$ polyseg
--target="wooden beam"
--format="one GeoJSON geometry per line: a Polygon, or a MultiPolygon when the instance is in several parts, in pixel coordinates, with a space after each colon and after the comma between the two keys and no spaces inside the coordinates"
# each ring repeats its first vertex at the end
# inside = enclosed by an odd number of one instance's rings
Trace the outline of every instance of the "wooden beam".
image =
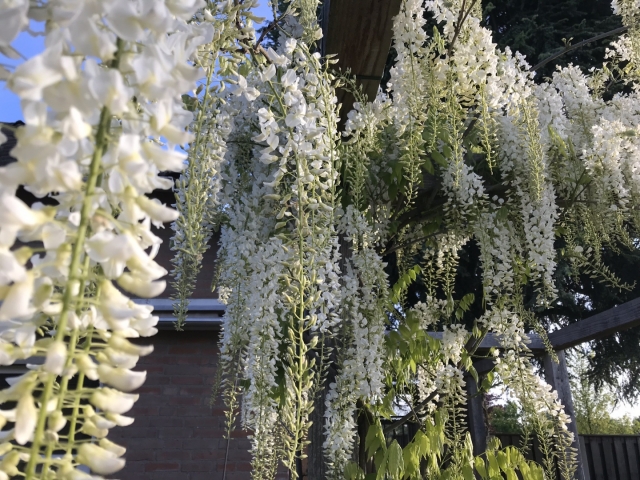
{"type": "MultiPolygon", "coordinates": [[[[330,2],[328,16],[323,17],[323,29],[326,35],[321,44],[325,54],[337,54],[339,68],[343,70],[350,69],[358,80],[369,100],[373,100],[378,90],[392,41],[392,19],[399,12],[401,0],[334,0],[330,2]]],[[[341,114],[342,120],[346,119],[346,115],[353,107],[354,97],[350,94],[342,90],[337,92],[338,102],[342,104],[341,114]]]]}
{"type": "MultiPolygon", "coordinates": [[[[491,348],[497,348],[502,349],[503,347],[498,335],[490,333],[485,336],[478,349],[479,352],[485,352],[491,348]]],[[[527,346],[534,354],[542,352],[545,350],[545,346],[541,338],[538,334],[532,333],[534,334],[528,334],[530,341],[527,346]]],[[[429,335],[441,341],[443,337],[443,332],[428,332],[429,335]]]]}
{"type": "Polygon", "coordinates": [[[586,319],[578,321],[549,334],[549,338],[555,350],[563,350],[581,344],[585,342],[602,338],[609,336],[619,331],[637,326],[640,326],[640,298],[639,298],[592,316],[586,319]]]}

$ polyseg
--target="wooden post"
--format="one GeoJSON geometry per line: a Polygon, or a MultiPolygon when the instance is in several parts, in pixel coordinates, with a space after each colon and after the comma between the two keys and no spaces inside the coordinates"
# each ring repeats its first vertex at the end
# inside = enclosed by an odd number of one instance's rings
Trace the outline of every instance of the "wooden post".
{"type": "Polygon", "coordinates": [[[568,426],[569,430],[573,433],[574,437],[573,447],[577,449],[577,463],[576,478],[579,480],[590,480],[589,470],[583,445],[579,440],[578,434],[574,407],[572,399],[564,349],[557,352],[558,364],[554,361],[552,356],[548,354],[544,354],[544,365],[546,381],[556,390],[560,401],[564,406],[565,411],[572,421],[568,426]]]}
{"type": "Polygon", "coordinates": [[[475,456],[481,455],[486,451],[488,434],[483,403],[483,395],[477,395],[478,391],[478,387],[474,378],[467,374],[466,379],[467,403],[467,419],[469,430],[473,444],[473,452],[475,456]]]}

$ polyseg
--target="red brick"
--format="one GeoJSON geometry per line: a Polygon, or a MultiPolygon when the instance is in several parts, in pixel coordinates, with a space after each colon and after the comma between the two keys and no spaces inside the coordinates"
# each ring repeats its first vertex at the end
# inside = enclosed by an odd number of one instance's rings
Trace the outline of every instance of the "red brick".
{"type": "Polygon", "coordinates": [[[203,384],[203,377],[194,375],[182,375],[178,376],[174,375],[171,378],[171,383],[179,385],[199,385],[203,384]]]}
{"type": "Polygon", "coordinates": [[[212,417],[198,418],[200,417],[189,417],[180,420],[186,426],[195,427],[217,428],[218,430],[225,425],[224,418],[212,417]]]}
{"type": "Polygon", "coordinates": [[[189,438],[193,437],[193,428],[189,427],[164,427],[160,429],[158,437],[161,438],[189,438]]]}
{"type": "Polygon", "coordinates": [[[201,397],[197,396],[182,396],[178,397],[169,397],[169,405],[201,405],[205,399],[201,397]]]}
{"type": "Polygon", "coordinates": [[[179,395],[185,396],[183,395],[203,396],[208,399],[210,398],[211,394],[211,388],[208,386],[194,386],[192,387],[182,387],[179,391],[179,395]]]}
{"type": "Polygon", "coordinates": [[[156,471],[160,471],[179,470],[180,466],[177,462],[150,462],[145,464],[145,471],[150,472],[156,471]]]}
{"type": "Polygon", "coordinates": [[[176,364],[181,365],[199,365],[204,364],[208,362],[206,356],[194,355],[181,355],[176,357],[176,364]]]}
{"type": "Polygon", "coordinates": [[[180,346],[176,345],[169,348],[169,352],[170,354],[179,355],[191,355],[199,352],[199,348],[192,344],[190,344],[186,346],[180,346]]]}
{"type": "MultiPolygon", "coordinates": [[[[188,450],[167,450],[163,449],[161,453],[162,460],[171,461],[179,461],[190,460],[192,456],[188,450]]],[[[183,464],[183,462],[180,463],[183,464]]]]}
{"type": "Polygon", "coordinates": [[[186,472],[207,472],[212,470],[212,463],[204,461],[198,462],[183,462],[181,466],[181,471],[186,472]]]}
{"type": "Polygon", "coordinates": [[[148,377],[145,382],[145,386],[162,385],[166,385],[170,383],[170,378],[164,375],[154,375],[149,377],[148,377]]]}
{"type": "Polygon", "coordinates": [[[163,355],[155,358],[154,359],[154,363],[161,366],[164,365],[174,365],[176,362],[176,356],[172,355],[163,355]]]}
{"type": "Polygon", "coordinates": [[[160,430],[156,427],[136,427],[134,423],[135,426],[127,427],[126,432],[123,434],[130,438],[142,438],[146,439],[159,437],[158,436],[160,430]]]}
{"type": "Polygon", "coordinates": [[[136,448],[132,448],[126,453],[125,458],[127,462],[127,467],[131,462],[140,461],[144,461],[155,460],[155,450],[144,450],[136,448]]]}
{"type": "MultiPolygon", "coordinates": [[[[159,471],[155,472],[149,474],[145,476],[144,480],[189,480],[189,474],[181,472],[170,471],[170,472],[159,471]]],[[[134,480],[141,480],[139,477],[134,480]]]]}
{"type": "Polygon", "coordinates": [[[143,386],[137,389],[135,393],[142,394],[158,395],[162,393],[162,387],[158,386],[147,386],[143,385],[143,386]]]}

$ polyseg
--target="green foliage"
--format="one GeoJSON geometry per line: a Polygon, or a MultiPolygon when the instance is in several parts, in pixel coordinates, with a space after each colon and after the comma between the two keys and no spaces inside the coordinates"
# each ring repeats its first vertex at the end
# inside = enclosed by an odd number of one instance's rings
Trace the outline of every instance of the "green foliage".
{"type": "MultiPolygon", "coordinates": [[[[492,0],[484,3],[484,19],[486,24],[494,33],[494,39],[502,49],[507,46],[526,55],[528,62],[533,66],[548,57],[563,50],[566,43],[574,44],[622,26],[621,19],[613,14],[610,0],[492,0]]],[[[540,77],[552,75],[556,65],[565,66],[571,63],[582,66],[585,70],[594,67],[600,67],[604,59],[605,48],[610,40],[602,40],[587,45],[570,53],[545,66],[539,73],[540,77]]]]}
{"type": "Polygon", "coordinates": [[[521,434],[522,430],[521,415],[518,407],[516,403],[508,400],[504,405],[494,405],[490,407],[488,419],[491,431],[495,433],[514,434],[521,434]]]}
{"type": "Polygon", "coordinates": [[[579,434],[640,434],[640,419],[633,420],[629,417],[614,418],[611,414],[616,405],[616,399],[610,388],[603,386],[598,390],[591,382],[588,373],[588,357],[583,349],[572,352],[572,372],[571,385],[577,426],[579,434]]]}

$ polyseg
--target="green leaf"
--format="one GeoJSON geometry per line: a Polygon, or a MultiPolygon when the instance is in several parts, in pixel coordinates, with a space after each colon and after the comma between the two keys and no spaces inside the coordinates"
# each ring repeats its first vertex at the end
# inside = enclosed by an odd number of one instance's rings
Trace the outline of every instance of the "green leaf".
{"type": "Polygon", "coordinates": [[[486,456],[489,464],[488,473],[489,477],[493,477],[499,475],[500,471],[500,469],[497,461],[494,454],[489,452],[486,452],[486,456]]]}
{"type": "Polygon", "coordinates": [[[467,464],[462,467],[462,472],[464,480],[475,480],[473,469],[470,465],[467,464]]]}
{"type": "Polygon", "coordinates": [[[475,460],[475,468],[478,473],[482,478],[483,480],[487,480],[487,472],[484,461],[481,457],[476,457],[475,460]]]}
{"type": "Polygon", "coordinates": [[[374,455],[376,452],[382,445],[379,438],[378,431],[378,424],[370,426],[365,439],[365,449],[369,455],[374,455]]]}
{"type": "Polygon", "coordinates": [[[400,478],[401,475],[404,469],[404,464],[403,460],[402,449],[395,439],[391,444],[388,449],[388,471],[390,475],[394,478],[400,478]]]}
{"type": "Polygon", "coordinates": [[[497,460],[501,470],[506,471],[508,468],[507,456],[506,456],[505,452],[501,451],[497,453],[497,460]]]}
{"type": "Polygon", "coordinates": [[[404,465],[404,472],[403,479],[412,478],[419,478],[420,472],[420,459],[418,455],[418,447],[412,442],[404,448],[402,453],[404,465]]]}
{"type": "Polygon", "coordinates": [[[377,473],[376,480],[383,480],[387,471],[387,465],[389,450],[385,449],[386,450],[378,450],[378,453],[374,457],[374,462],[377,469],[377,473]]]}
{"type": "Polygon", "coordinates": [[[429,158],[427,157],[424,158],[423,168],[430,174],[434,174],[435,170],[433,164],[429,158]]]}
{"type": "Polygon", "coordinates": [[[357,480],[362,477],[363,472],[357,464],[353,462],[350,462],[345,466],[344,473],[345,480],[357,480]]]}
{"type": "Polygon", "coordinates": [[[430,153],[432,159],[439,165],[446,168],[448,164],[448,163],[445,157],[439,152],[435,150],[430,153]]]}
{"type": "Polygon", "coordinates": [[[419,458],[425,457],[429,454],[431,450],[431,445],[429,439],[420,429],[416,434],[413,441],[417,447],[417,453],[419,458]]]}

